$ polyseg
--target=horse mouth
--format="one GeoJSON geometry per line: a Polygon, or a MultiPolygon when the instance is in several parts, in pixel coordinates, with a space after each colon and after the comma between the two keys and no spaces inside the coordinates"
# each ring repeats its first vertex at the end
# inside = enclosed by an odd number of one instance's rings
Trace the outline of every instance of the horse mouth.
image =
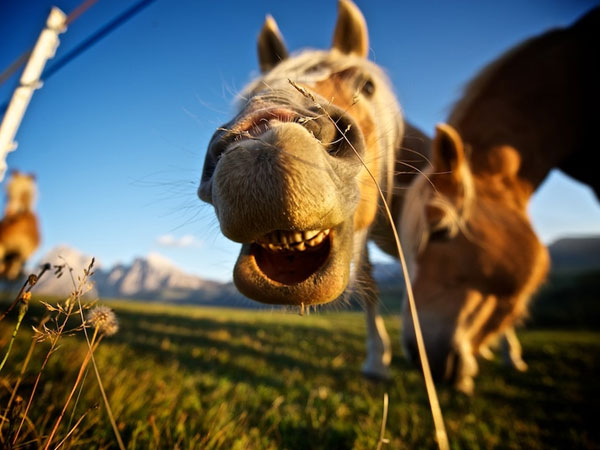
{"type": "Polygon", "coordinates": [[[331,247],[331,237],[330,229],[324,230],[315,230],[303,232],[297,232],[275,231],[260,238],[256,244],[252,244],[250,250],[256,261],[258,267],[265,276],[274,281],[286,285],[292,285],[304,281],[321,268],[329,256],[331,247]]]}
{"type": "Polygon", "coordinates": [[[277,230],[262,236],[251,243],[243,245],[234,270],[234,281],[239,290],[245,295],[253,299],[264,303],[293,305],[326,303],[335,299],[344,291],[348,280],[350,256],[342,244],[349,237],[345,225],[321,230],[297,231],[277,230]]]}

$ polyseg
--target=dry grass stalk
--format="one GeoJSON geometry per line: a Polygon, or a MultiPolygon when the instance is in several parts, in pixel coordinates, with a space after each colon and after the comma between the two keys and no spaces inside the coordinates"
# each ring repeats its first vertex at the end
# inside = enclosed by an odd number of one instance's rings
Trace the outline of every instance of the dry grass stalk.
{"type": "MultiPolygon", "coordinates": [[[[93,355],[93,338],[91,343],[84,325],[83,330],[94,370],[98,384],[108,416],[120,449],[124,450],[125,447],[112,412],[101,378],[96,362],[93,355]]],[[[92,312],[90,320],[95,326],[95,334],[98,329],[101,329],[104,335],[112,335],[118,331],[118,324],[113,312],[109,308],[103,307],[98,307],[92,312]]],[[[93,275],[92,269],[95,260],[93,258],[90,264],[86,271],[84,271],[86,277],[93,275]]],[[[82,322],[85,323],[80,297],[76,297],[79,305],[79,310],[82,322]]]]}
{"type": "Polygon", "coordinates": [[[389,405],[389,396],[387,392],[385,392],[383,400],[383,412],[382,423],[380,432],[380,436],[377,447],[377,450],[381,450],[384,444],[388,444],[389,440],[385,438],[385,435],[387,420],[389,405]]]}
{"type": "MultiPolygon", "coordinates": [[[[40,302],[45,306],[49,313],[49,318],[45,320],[43,318],[38,328],[34,327],[34,341],[41,342],[47,339],[50,343],[50,347],[44,358],[35,380],[32,391],[29,397],[26,407],[21,416],[21,420],[12,441],[12,445],[16,444],[20,435],[23,426],[27,418],[41,379],[42,374],[52,355],[56,351],[59,340],[64,334],[79,331],[79,327],[73,330],[66,330],[67,323],[69,319],[74,313],[74,309],[76,305],[75,299],[80,297],[86,293],[90,288],[86,275],[84,275],[75,291],[65,300],[64,304],[51,305],[44,302],[40,302]],[[52,327],[46,326],[46,322],[50,322],[52,327]]],[[[60,266],[55,266],[56,270],[54,274],[58,277],[62,276],[65,265],[60,266]]],[[[51,269],[49,265],[46,265],[45,270],[51,269]]]]}
{"type": "Polygon", "coordinates": [[[55,450],[58,450],[61,446],[65,444],[65,443],[78,427],[90,411],[98,408],[98,404],[95,405],[87,409],[81,416],[63,439],[55,448],[55,450]]]}
{"type": "MultiPolygon", "coordinates": [[[[83,360],[73,386],[58,417],[55,421],[51,431],[46,440],[44,449],[48,449],[55,438],[65,414],[79,386],[83,387],[82,382],[85,378],[91,360],[106,408],[120,448],[125,448],[117,428],[94,358],[94,353],[104,336],[112,335],[119,329],[115,315],[108,307],[100,306],[91,310],[86,321],[83,312],[93,304],[83,304],[81,298],[92,286],[89,279],[93,273],[94,258],[76,283],[72,268],[66,263],[56,266],[55,276],[59,277],[63,275],[63,271],[66,267],[70,274],[74,290],[64,302],[55,304],[40,302],[48,312],[36,327],[32,327],[35,333],[15,386],[11,390],[11,396],[3,418],[9,422],[9,439],[2,441],[13,448],[28,444],[22,441],[28,432],[21,434],[24,424],[28,423],[35,433],[35,427],[27,416],[36,394],[42,374],[51,356],[58,348],[58,343],[61,337],[83,331],[88,345],[88,350],[83,360]],[[35,380],[32,391],[24,409],[19,403],[19,408],[14,407],[17,392],[24,374],[29,364],[36,344],[46,340],[50,342],[50,348],[46,354],[35,380]],[[72,329],[66,329],[68,320],[78,313],[82,324],[72,329]],[[90,340],[86,329],[90,326],[94,328],[94,333],[90,340]],[[13,427],[20,416],[20,424],[14,433],[13,427]],[[8,415],[15,416],[7,418],[8,415]]],[[[29,291],[43,273],[52,267],[46,264],[39,276],[32,276],[21,290],[18,297],[3,315],[3,319],[20,301],[26,305],[31,295],[29,291]]],[[[92,408],[89,408],[76,422],[66,435],[60,442],[56,448],[63,446],[72,435],[92,408]]],[[[46,417],[39,426],[43,429],[50,418],[53,408],[51,404],[46,413],[46,417]]],[[[26,310],[22,307],[23,312],[18,316],[17,331],[26,310]]],[[[42,442],[37,437],[38,447],[42,448],[42,442]]],[[[80,388],[76,402],[81,392],[80,388]]]]}
{"type": "Polygon", "coordinates": [[[54,425],[44,447],[44,450],[48,449],[55,435],[73,396],[82,379],[91,357],[93,353],[101,341],[104,334],[98,335],[100,327],[96,327],[92,339],[91,345],[80,367],[80,369],[72,389],[69,394],[61,412],[54,425]]]}
{"type": "Polygon", "coordinates": [[[17,295],[15,299],[3,313],[0,317],[0,321],[4,319],[17,304],[20,304],[17,322],[4,357],[0,363],[0,371],[2,370],[9,356],[11,349],[23,319],[28,309],[31,296],[31,290],[46,271],[50,269],[49,265],[45,264],[38,275],[30,274],[17,295]]]}
{"type": "Polygon", "coordinates": [[[290,84],[304,96],[311,99],[318,108],[326,115],[354,152],[357,157],[376,186],[379,196],[382,201],[389,223],[392,229],[398,254],[401,264],[404,276],[405,286],[410,307],[412,321],[414,329],[427,392],[435,428],[436,432],[435,435],[436,441],[440,450],[449,450],[449,443],[438,398],[430,368],[419,321],[411,283],[404,253],[402,248],[397,230],[386,198],[382,191],[380,186],[376,179],[361,156],[357,151],[346,135],[347,130],[341,130],[337,123],[306,89],[298,85],[291,80],[288,80],[290,84]]]}

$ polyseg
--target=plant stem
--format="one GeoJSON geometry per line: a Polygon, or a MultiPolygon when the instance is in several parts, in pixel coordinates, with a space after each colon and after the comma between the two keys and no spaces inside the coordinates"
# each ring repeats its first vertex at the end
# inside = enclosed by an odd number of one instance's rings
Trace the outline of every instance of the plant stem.
{"type": "Polygon", "coordinates": [[[78,375],[71,391],[59,416],[56,421],[52,430],[47,440],[44,450],[48,449],[56,433],[64,415],[73,396],[81,380],[89,362],[93,352],[101,340],[102,334],[96,343],[95,341],[98,334],[98,329],[96,326],[90,347],[88,350],[80,368],[78,375]]]}

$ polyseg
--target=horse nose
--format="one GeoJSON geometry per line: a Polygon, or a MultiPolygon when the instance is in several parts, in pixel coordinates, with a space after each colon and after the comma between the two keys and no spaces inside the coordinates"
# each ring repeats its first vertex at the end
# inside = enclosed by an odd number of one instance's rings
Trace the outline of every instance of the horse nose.
{"type": "MultiPolygon", "coordinates": [[[[457,355],[455,351],[447,345],[442,342],[426,342],[424,344],[430,370],[433,378],[436,382],[445,381],[453,382],[456,375],[456,371],[457,355]]],[[[410,363],[421,368],[420,357],[416,340],[412,337],[404,337],[404,347],[405,355],[410,363]]]]}
{"type": "Polygon", "coordinates": [[[312,108],[316,116],[305,116],[298,119],[301,124],[312,133],[315,138],[319,140],[324,147],[328,154],[337,158],[350,158],[363,157],[365,152],[365,144],[364,137],[358,125],[349,113],[332,104],[320,104],[312,108]]]}
{"type": "MultiPolygon", "coordinates": [[[[319,103],[315,101],[314,105],[293,107],[286,103],[278,105],[263,102],[259,104],[249,104],[235,119],[219,128],[212,137],[207,150],[198,195],[200,199],[208,203],[213,203],[212,194],[212,180],[217,164],[226,150],[233,144],[248,137],[260,138],[261,134],[266,133],[274,123],[291,122],[300,125],[312,135],[328,155],[334,157],[331,161],[331,166],[335,169],[339,164],[360,167],[360,161],[364,156],[366,147],[364,137],[358,125],[350,115],[339,107],[329,103],[319,103]]],[[[256,146],[257,150],[262,147],[256,146]]]]}

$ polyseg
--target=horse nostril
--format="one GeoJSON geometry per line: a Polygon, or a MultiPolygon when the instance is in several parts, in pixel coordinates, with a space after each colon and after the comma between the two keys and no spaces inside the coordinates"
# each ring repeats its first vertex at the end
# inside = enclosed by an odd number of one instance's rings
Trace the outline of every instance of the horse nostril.
{"type": "Polygon", "coordinates": [[[365,145],[362,133],[355,121],[349,115],[339,108],[333,105],[327,105],[320,108],[320,113],[317,117],[307,120],[304,125],[321,143],[329,154],[337,158],[355,158],[357,154],[363,156],[365,145]]]}

